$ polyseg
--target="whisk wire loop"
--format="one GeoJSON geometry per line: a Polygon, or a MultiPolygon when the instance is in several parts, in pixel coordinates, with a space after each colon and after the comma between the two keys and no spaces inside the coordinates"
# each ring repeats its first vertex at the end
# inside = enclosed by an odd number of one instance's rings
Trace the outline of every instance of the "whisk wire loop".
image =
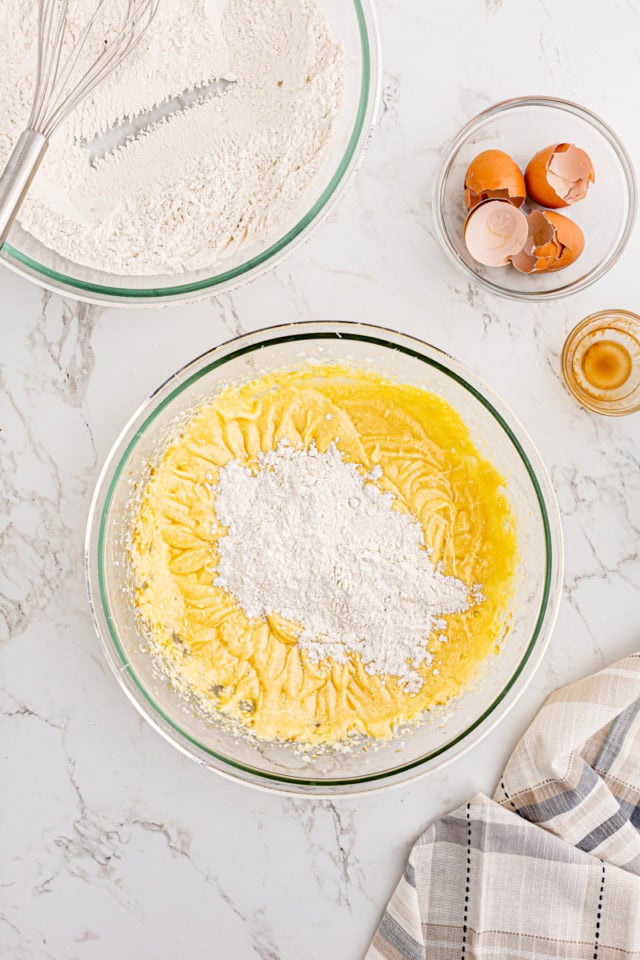
{"type": "Polygon", "coordinates": [[[129,17],[116,35],[109,42],[90,70],[79,79],[76,85],[66,96],[64,102],[57,104],[48,122],[48,127],[52,131],[70,111],[74,109],[89,93],[120,65],[123,59],[122,49],[126,48],[127,57],[136,46],[144,34],[139,31],[139,24],[155,11],[157,4],[154,0],[144,0],[143,4],[129,17]]]}
{"type": "Polygon", "coordinates": [[[59,67],[62,48],[62,43],[66,24],[67,2],[61,3],[59,10],[59,19],[54,22],[55,6],[45,0],[38,0],[38,15],[39,19],[37,69],[32,110],[29,125],[30,129],[40,130],[42,125],[42,116],[45,104],[45,93],[55,85],[55,75],[59,67]]]}
{"type": "Polygon", "coordinates": [[[0,246],[4,243],[48,146],[49,139],[59,125],[99,83],[119,67],[137,46],[156,14],[160,0],[111,0],[120,3],[123,10],[121,22],[111,36],[104,37],[96,54],[87,66],[82,63],[84,51],[91,35],[101,27],[100,13],[106,8],[107,0],[95,0],[94,11],[76,37],[70,37],[69,0],[37,0],[38,25],[36,70],[31,114],[27,129],[22,132],[0,177],[0,246]]]}
{"type": "Polygon", "coordinates": [[[49,138],[64,119],[90,92],[121,64],[137,45],[156,13],[159,0],[127,0],[121,24],[113,36],[105,39],[104,46],[86,70],[76,76],[84,49],[97,24],[107,0],[97,0],[93,13],[81,31],[67,56],[63,58],[63,49],[68,30],[68,0],[38,0],[39,25],[38,48],[38,63],[33,107],[29,127],[49,138]]]}

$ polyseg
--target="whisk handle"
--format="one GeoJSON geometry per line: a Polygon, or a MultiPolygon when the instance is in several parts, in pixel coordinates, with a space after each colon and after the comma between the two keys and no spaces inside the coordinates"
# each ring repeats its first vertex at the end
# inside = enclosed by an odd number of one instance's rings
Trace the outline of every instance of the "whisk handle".
{"type": "Polygon", "coordinates": [[[37,131],[26,129],[19,137],[4,170],[0,176],[0,246],[4,243],[48,146],[48,139],[37,131]]]}

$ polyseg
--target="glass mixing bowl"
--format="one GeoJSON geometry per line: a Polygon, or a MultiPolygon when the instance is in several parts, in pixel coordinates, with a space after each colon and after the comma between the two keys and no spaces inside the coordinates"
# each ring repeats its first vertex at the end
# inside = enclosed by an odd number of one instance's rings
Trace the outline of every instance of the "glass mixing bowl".
{"type": "Polygon", "coordinates": [[[319,0],[334,39],[342,45],[344,53],[345,83],[343,98],[333,135],[322,165],[298,208],[264,240],[247,246],[210,268],[156,276],[122,276],[86,267],[56,253],[22,229],[19,222],[13,225],[9,240],[0,251],[0,262],[40,285],[73,298],[95,303],[131,305],[194,300],[208,295],[227,292],[271,268],[296,249],[331,209],[362,158],[373,129],[380,96],[380,67],[376,19],[372,0],[319,0]]]}
{"type": "Polygon", "coordinates": [[[587,287],[605,274],[619,259],[632,231],[636,210],[636,182],[630,158],[616,134],[592,112],[570,101],[548,97],[522,97],[501,102],[482,112],[463,127],[447,147],[434,186],[433,208],[436,231],[445,252],[456,267],[470,278],[495,294],[518,300],[544,300],[564,296],[587,287]],[[463,229],[465,219],[464,178],[469,164],[482,150],[499,149],[509,154],[523,170],[537,151],[557,142],[571,142],[586,150],[594,164],[596,179],[584,200],[558,211],[578,223],[585,235],[585,250],[572,265],[560,271],[529,275],[521,274],[509,265],[502,267],[484,267],[471,257],[464,242],[463,229]]]}
{"type": "Polygon", "coordinates": [[[86,544],[86,565],[89,594],[95,625],[116,678],[141,714],[179,750],[211,769],[248,784],[291,793],[324,796],[365,792],[405,781],[445,764],[472,746],[503,717],[530,680],[545,651],[559,603],[562,571],[562,535],[557,505],[546,471],[527,434],[503,402],[470,371],[441,351],[408,336],[380,328],[350,323],[302,323],[255,332],[212,349],[170,377],[135,413],[118,438],[101,473],[90,510],[86,544]],[[146,468],[158,458],[176,427],[192,410],[231,382],[245,381],[276,370],[298,369],[310,361],[347,362],[435,392],[449,402],[464,419],[479,450],[502,472],[517,526],[520,563],[511,610],[512,626],[500,652],[486,660],[477,678],[458,699],[428,715],[421,725],[406,729],[391,740],[378,743],[364,742],[344,752],[329,750],[312,759],[289,744],[258,742],[239,736],[211,718],[200,717],[158,671],[140,633],[130,597],[130,566],[127,550],[132,490],[142,483],[146,468]]]}

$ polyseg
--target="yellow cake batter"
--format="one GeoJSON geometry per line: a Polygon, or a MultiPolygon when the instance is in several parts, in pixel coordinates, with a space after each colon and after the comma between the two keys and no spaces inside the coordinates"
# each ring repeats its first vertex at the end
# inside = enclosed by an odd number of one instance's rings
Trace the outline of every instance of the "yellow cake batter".
{"type": "Polygon", "coordinates": [[[135,519],[132,554],[138,610],[174,682],[205,704],[246,725],[257,737],[330,744],[360,732],[375,738],[389,737],[397,726],[456,696],[471,678],[479,663],[499,645],[508,626],[506,611],[512,590],[517,551],[514,524],[499,472],[478,454],[460,417],[447,402],[423,390],[389,381],[374,373],[329,365],[273,375],[225,391],[197,410],[151,472],[135,519]],[[480,584],[485,598],[463,613],[447,616],[446,644],[435,636],[424,639],[436,659],[419,669],[425,683],[416,694],[405,693],[395,678],[367,674],[356,655],[342,665],[326,659],[315,664],[296,646],[299,626],[276,616],[250,623],[233,597],[216,585],[217,541],[226,531],[216,527],[215,489],[218,470],[232,459],[251,465],[258,453],[274,449],[283,438],[294,447],[315,444],[322,453],[334,440],[345,459],[362,466],[364,472],[381,467],[380,487],[394,494],[397,509],[409,511],[421,524],[434,562],[469,586],[480,584]]]}

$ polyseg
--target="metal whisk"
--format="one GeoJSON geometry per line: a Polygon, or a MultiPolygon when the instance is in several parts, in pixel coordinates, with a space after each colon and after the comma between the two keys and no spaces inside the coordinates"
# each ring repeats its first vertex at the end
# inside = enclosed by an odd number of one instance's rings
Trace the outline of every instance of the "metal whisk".
{"type": "Polygon", "coordinates": [[[63,57],[63,48],[68,26],[68,0],[38,0],[38,29],[37,68],[32,109],[27,129],[22,132],[0,178],[0,245],[4,242],[46,151],[50,138],[58,126],[89,93],[121,64],[137,45],[155,15],[159,0],[124,0],[121,22],[114,35],[104,40],[100,52],[88,67],[82,63],[82,52],[93,32],[100,28],[100,14],[115,0],[97,0],[93,14],[81,31],[70,52],[63,57]]]}

